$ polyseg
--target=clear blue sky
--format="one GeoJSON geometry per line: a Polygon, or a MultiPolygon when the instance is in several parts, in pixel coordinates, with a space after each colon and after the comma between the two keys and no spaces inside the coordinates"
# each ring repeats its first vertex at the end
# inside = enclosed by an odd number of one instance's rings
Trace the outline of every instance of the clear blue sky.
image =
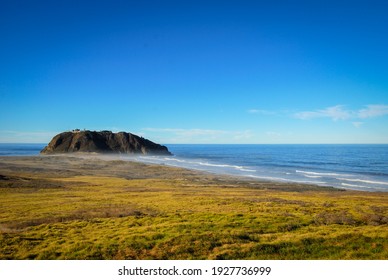
{"type": "Polygon", "coordinates": [[[33,1],[1,0],[0,6],[0,142],[47,142],[57,133],[75,128],[97,130],[128,131],[164,144],[173,143],[388,143],[388,1],[210,1],[33,1]]]}

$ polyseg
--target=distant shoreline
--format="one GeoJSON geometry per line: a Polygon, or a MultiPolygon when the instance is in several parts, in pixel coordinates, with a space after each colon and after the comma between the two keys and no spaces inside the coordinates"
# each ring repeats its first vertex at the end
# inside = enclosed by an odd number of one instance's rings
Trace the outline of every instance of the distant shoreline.
{"type": "Polygon", "coordinates": [[[195,178],[195,180],[211,180],[226,181],[230,184],[236,184],[236,187],[247,184],[251,187],[285,190],[310,191],[316,190],[323,191],[345,191],[345,189],[340,189],[329,186],[321,186],[310,184],[305,184],[290,182],[279,182],[232,175],[222,174],[180,167],[167,166],[167,165],[133,161],[120,159],[118,155],[106,155],[82,153],[72,154],[41,155],[21,156],[0,156],[1,161],[0,166],[0,174],[9,173],[17,175],[19,173],[25,174],[26,173],[45,175],[52,178],[52,171],[58,176],[62,177],[86,175],[91,176],[108,176],[113,175],[130,179],[143,178],[154,178],[173,179],[189,177],[185,179],[195,178]],[[118,170],[117,166],[121,167],[118,170]]]}
{"type": "Polygon", "coordinates": [[[338,188],[334,186],[321,186],[313,184],[290,182],[284,182],[273,180],[266,180],[258,178],[239,176],[240,175],[221,174],[214,172],[189,168],[140,161],[135,161],[135,155],[131,160],[131,155],[121,158],[119,154],[80,153],[69,153],[45,155],[22,155],[0,156],[0,176],[8,165],[8,169],[11,173],[26,172],[46,174],[50,177],[49,172],[54,169],[63,177],[75,175],[101,176],[109,176],[109,170],[112,170],[114,176],[118,175],[127,178],[131,178],[134,169],[137,175],[133,178],[161,178],[176,179],[177,174],[183,174],[207,179],[224,181],[225,180],[238,186],[248,184],[252,187],[263,188],[263,187],[276,190],[289,190],[294,189],[298,191],[342,191],[366,193],[382,193],[378,191],[368,190],[355,190],[343,188],[338,188]],[[83,169],[87,172],[82,175],[82,169],[77,168],[78,165],[87,165],[92,166],[94,162],[98,167],[83,169]],[[147,171],[142,175],[142,166],[147,166],[152,167],[152,172],[147,171]],[[115,167],[118,164],[127,168],[119,171],[114,171],[115,167]],[[11,171],[14,166],[19,171],[11,171]],[[101,164],[107,170],[100,169],[101,164]],[[163,176],[159,175],[163,172],[163,176]]]}
{"type": "MultiPolygon", "coordinates": [[[[236,144],[215,145],[201,144],[194,145],[188,144],[172,144],[167,147],[175,155],[171,157],[135,154],[93,154],[93,156],[109,157],[131,161],[170,166],[221,175],[237,176],[240,180],[250,179],[258,181],[305,184],[342,189],[372,192],[388,192],[388,145],[307,145],[282,144],[276,145],[236,144]]],[[[36,144],[0,145],[0,156],[38,156],[44,145],[36,144]]],[[[53,154],[59,156],[84,156],[90,153],[75,153],[53,154]]]]}

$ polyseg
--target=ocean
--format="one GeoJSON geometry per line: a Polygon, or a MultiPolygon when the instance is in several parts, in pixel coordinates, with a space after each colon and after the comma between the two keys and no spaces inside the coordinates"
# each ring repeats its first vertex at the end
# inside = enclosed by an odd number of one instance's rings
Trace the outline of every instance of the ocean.
{"type": "Polygon", "coordinates": [[[347,189],[371,191],[388,191],[388,145],[166,145],[174,155],[173,157],[158,156],[150,157],[139,157],[139,161],[169,165],[207,171],[220,174],[236,175],[256,179],[283,182],[292,182],[303,183],[347,189]]]}
{"type": "Polygon", "coordinates": [[[43,144],[15,143],[7,144],[5,143],[0,143],[0,156],[22,156],[39,155],[39,153],[46,145],[47,144],[43,144]]]}
{"type": "MultiPolygon", "coordinates": [[[[388,145],[203,145],[167,144],[168,148],[175,156],[120,156],[121,159],[139,161],[148,163],[161,164],[210,172],[218,174],[227,174],[262,180],[303,183],[347,189],[370,191],[388,191],[388,145]]],[[[38,155],[45,144],[0,144],[0,156],[38,155]]]]}

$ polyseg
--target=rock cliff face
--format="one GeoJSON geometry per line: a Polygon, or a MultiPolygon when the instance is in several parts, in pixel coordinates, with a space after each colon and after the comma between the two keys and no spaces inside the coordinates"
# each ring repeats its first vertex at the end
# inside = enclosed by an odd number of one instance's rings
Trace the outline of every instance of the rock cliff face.
{"type": "Polygon", "coordinates": [[[171,155],[171,154],[166,147],[158,144],[133,134],[125,132],[113,133],[110,131],[80,131],[76,130],[71,132],[64,132],[55,136],[50,142],[41,152],[41,154],[52,154],[65,153],[84,152],[107,153],[143,154],[145,155],[149,154],[158,155],[171,155]]]}

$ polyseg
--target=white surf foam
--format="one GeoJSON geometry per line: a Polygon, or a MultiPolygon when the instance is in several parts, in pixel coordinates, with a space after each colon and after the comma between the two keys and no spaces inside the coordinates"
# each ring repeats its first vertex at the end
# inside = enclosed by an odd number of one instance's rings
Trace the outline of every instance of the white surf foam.
{"type": "Polygon", "coordinates": [[[247,175],[244,177],[248,177],[253,178],[266,180],[273,181],[290,181],[290,180],[282,178],[276,177],[265,176],[251,175],[247,175]]]}
{"type": "Polygon", "coordinates": [[[369,180],[355,179],[341,178],[337,178],[335,179],[342,180],[352,182],[357,182],[370,184],[387,185],[388,185],[388,182],[375,181],[369,180]]]}
{"type": "Polygon", "coordinates": [[[187,162],[187,161],[179,159],[173,158],[163,158],[163,160],[169,161],[173,161],[183,163],[187,162]]]}
{"type": "Polygon", "coordinates": [[[347,174],[330,173],[317,172],[307,171],[299,170],[294,171],[297,173],[307,174],[308,175],[325,176],[351,176],[353,175],[347,174]]]}
{"type": "Polygon", "coordinates": [[[371,187],[363,186],[351,184],[343,183],[341,183],[342,186],[355,188],[366,189],[364,188],[371,189],[373,188],[371,187]]]}
{"type": "Polygon", "coordinates": [[[308,175],[304,174],[302,175],[308,178],[322,178],[322,176],[316,175],[308,175]]]}
{"type": "Polygon", "coordinates": [[[243,166],[233,165],[221,164],[217,164],[206,162],[190,162],[194,164],[199,164],[199,165],[212,167],[221,168],[225,168],[234,169],[245,172],[256,172],[256,170],[250,169],[247,168],[243,166]]]}

